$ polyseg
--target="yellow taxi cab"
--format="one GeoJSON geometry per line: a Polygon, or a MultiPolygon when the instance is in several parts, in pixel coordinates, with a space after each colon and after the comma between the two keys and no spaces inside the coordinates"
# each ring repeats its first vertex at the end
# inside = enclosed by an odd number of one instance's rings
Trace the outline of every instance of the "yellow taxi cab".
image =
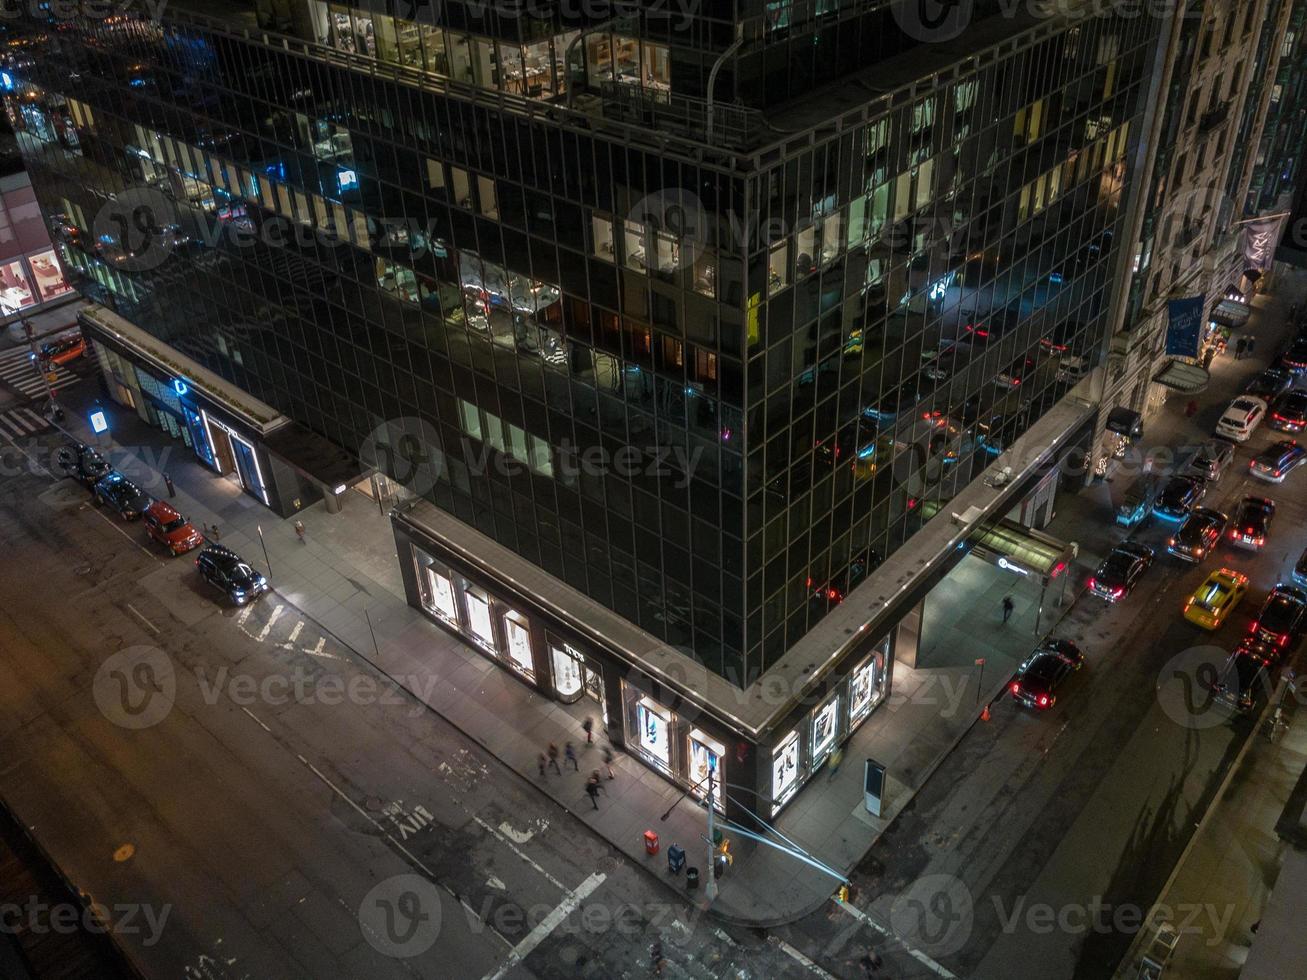
{"type": "Polygon", "coordinates": [[[1247,576],[1228,568],[1222,568],[1211,573],[1184,604],[1183,611],[1186,619],[1207,630],[1215,630],[1220,628],[1233,610],[1247,593],[1249,580],[1247,576]]]}

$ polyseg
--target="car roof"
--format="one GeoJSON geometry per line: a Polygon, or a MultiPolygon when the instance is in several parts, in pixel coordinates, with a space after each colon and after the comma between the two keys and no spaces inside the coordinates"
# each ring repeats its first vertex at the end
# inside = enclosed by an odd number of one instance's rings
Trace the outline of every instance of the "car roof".
{"type": "Polygon", "coordinates": [[[1269,597],[1274,597],[1278,595],[1285,596],[1303,604],[1307,604],[1307,591],[1292,585],[1285,583],[1278,583],[1271,592],[1269,597]]]}
{"type": "Polygon", "coordinates": [[[183,516],[178,511],[165,501],[161,500],[154,500],[146,511],[162,522],[170,522],[176,519],[180,519],[183,516]]]}
{"type": "Polygon", "coordinates": [[[1223,513],[1212,508],[1198,507],[1191,510],[1184,525],[1188,525],[1190,521],[1196,519],[1199,521],[1209,521],[1220,523],[1227,521],[1228,517],[1223,513]]]}

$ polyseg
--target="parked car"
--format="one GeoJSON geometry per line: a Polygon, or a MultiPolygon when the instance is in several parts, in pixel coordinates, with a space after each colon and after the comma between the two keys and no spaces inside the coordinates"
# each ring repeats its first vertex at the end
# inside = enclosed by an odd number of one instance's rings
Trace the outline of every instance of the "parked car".
{"type": "Polygon", "coordinates": [[[166,548],[175,556],[191,550],[204,542],[204,537],[198,530],[167,502],[159,500],[153,502],[146,508],[142,519],[148,535],[154,540],[166,548]]]}
{"type": "Polygon", "coordinates": [[[90,489],[113,468],[110,464],[96,449],[83,444],[69,443],[56,451],[56,463],[66,474],[77,480],[90,489]]]}
{"type": "Polygon", "coordinates": [[[1026,374],[1034,368],[1035,362],[1033,358],[1027,357],[1019,357],[1010,364],[994,378],[995,384],[1003,388],[1015,388],[1021,385],[1026,374]]]}
{"type": "Polygon", "coordinates": [[[1307,587],[1307,550],[1306,548],[1299,558],[1293,570],[1292,577],[1295,583],[1302,586],[1307,587]]]}
{"type": "Polygon", "coordinates": [[[1292,433],[1301,433],[1307,425],[1307,391],[1299,390],[1292,390],[1280,395],[1272,407],[1267,424],[1271,429],[1292,433]]]}
{"type": "Polygon", "coordinates": [[[1218,482],[1233,462],[1236,448],[1232,442],[1219,438],[1214,438],[1202,445],[1180,471],[1180,475],[1195,476],[1207,481],[1218,482]]]}
{"type": "Polygon", "coordinates": [[[1054,641],[1042,645],[1019,666],[1013,681],[1009,684],[1009,691],[1016,703],[1042,710],[1050,709],[1057,701],[1057,691],[1072,674],[1083,666],[1085,656],[1076,646],[1065,641],[1054,641]]]}
{"type": "Polygon", "coordinates": [[[1260,398],[1269,401],[1273,400],[1292,388],[1294,381],[1293,373],[1283,368],[1271,367],[1259,373],[1244,389],[1244,394],[1260,398]]]}
{"type": "Polygon", "coordinates": [[[1214,550],[1228,523],[1228,516],[1214,509],[1204,508],[1194,508],[1176,533],[1168,542],[1168,552],[1186,561],[1197,562],[1214,550]]]}
{"type": "Polygon", "coordinates": [[[1174,476],[1164,486],[1154,505],[1154,512],[1161,517],[1174,521],[1182,521],[1197,504],[1201,502],[1206,492],[1206,482],[1200,478],[1189,476],[1174,476]]]}
{"type": "Polygon", "coordinates": [[[1239,442],[1246,441],[1266,416],[1267,404],[1263,399],[1245,395],[1241,395],[1231,402],[1216,425],[1215,434],[1239,442]]]}
{"type": "Polygon", "coordinates": [[[57,338],[40,346],[38,359],[51,365],[63,366],[83,356],[87,350],[85,341],[82,335],[78,334],[57,338]]]}
{"type": "Polygon", "coordinates": [[[1276,586],[1267,597],[1260,611],[1250,627],[1249,634],[1254,637],[1279,649],[1286,650],[1291,648],[1307,628],[1307,591],[1282,583],[1276,586]]]}
{"type": "Polygon", "coordinates": [[[1292,440],[1281,440],[1269,446],[1250,461],[1250,471],[1252,475],[1269,482],[1282,483],[1290,472],[1307,460],[1307,449],[1292,440]]]}
{"type": "Polygon", "coordinates": [[[139,519],[151,503],[151,497],[137,486],[115,470],[112,470],[93,485],[92,494],[95,502],[110,507],[124,520],[129,521],[139,519]]]}
{"type": "Polygon", "coordinates": [[[1089,368],[1087,359],[1083,356],[1071,355],[1065,355],[1059,360],[1059,364],[1055,374],[1055,380],[1059,382],[1070,383],[1078,382],[1088,374],[1089,368]]]}
{"type": "Polygon", "coordinates": [[[234,604],[239,606],[251,601],[266,592],[268,588],[266,578],[255,570],[235,553],[227,548],[211,544],[201,552],[194,561],[202,579],[223,593],[234,604]]]}
{"type": "Polygon", "coordinates": [[[1110,603],[1128,596],[1142,575],[1153,563],[1155,555],[1151,548],[1131,541],[1122,541],[1106,556],[1089,582],[1090,592],[1110,603]]]}
{"type": "Polygon", "coordinates": [[[1297,375],[1307,371],[1307,334],[1301,334],[1296,337],[1279,357],[1277,365],[1297,375]]]}
{"type": "Polygon", "coordinates": [[[1236,545],[1252,550],[1260,550],[1264,545],[1269,533],[1269,527],[1275,512],[1275,503],[1266,497],[1246,496],[1241,501],[1229,531],[1230,540],[1236,545]]]}
{"type": "Polygon", "coordinates": [[[1211,632],[1221,627],[1235,607],[1242,601],[1248,590],[1248,577],[1229,568],[1222,568],[1211,573],[1184,604],[1183,613],[1187,620],[1211,632]]]}
{"type": "Polygon", "coordinates": [[[1241,713],[1248,713],[1269,693],[1271,684],[1268,670],[1277,660],[1267,645],[1246,636],[1226,662],[1211,688],[1216,700],[1241,713]]]}

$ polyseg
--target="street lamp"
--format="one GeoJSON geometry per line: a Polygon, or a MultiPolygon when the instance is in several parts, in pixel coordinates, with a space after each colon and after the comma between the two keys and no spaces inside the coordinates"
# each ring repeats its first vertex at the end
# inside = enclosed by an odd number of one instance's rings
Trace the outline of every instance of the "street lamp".
{"type": "MultiPolygon", "coordinates": [[[[30,322],[26,317],[19,316],[19,321],[23,328],[34,361],[45,385],[48,402],[48,414],[57,421],[62,417],[62,411],[56,403],[55,392],[51,384],[49,373],[45,370],[40,358],[35,341],[34,331],[30,322]]],[[[18,309],[7,303],[0,301],[0,310],[6,316],[12,316],[18,313],[18,309]]]]}

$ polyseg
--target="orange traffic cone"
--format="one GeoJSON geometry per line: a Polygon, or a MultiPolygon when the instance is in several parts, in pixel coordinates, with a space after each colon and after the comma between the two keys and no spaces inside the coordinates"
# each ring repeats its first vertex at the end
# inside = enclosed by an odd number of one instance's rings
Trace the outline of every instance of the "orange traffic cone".
{"type": "Polygon", "coordinates": [[[988,703],[984,706],[980,718],[983,721],[989,721],[991,717],[990,706],[988,703]]]}

